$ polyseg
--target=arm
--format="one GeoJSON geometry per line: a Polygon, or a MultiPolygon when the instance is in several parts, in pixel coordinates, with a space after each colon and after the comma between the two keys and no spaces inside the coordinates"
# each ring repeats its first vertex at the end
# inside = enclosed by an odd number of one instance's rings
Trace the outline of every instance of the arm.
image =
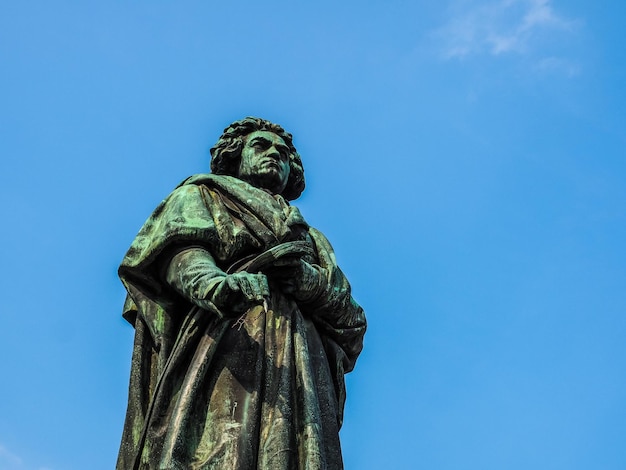
{"type": "Polygon", "coordinates": [[[211,254],[204,247],[194,246],[178,251],[166,264],[164,272],[165,282],[184,298],[193,304],[210,311],[216,311],[222,316],[232,316],[245,311],[251,306],[262,302],[265,297],[270,295],[266,275],[243,272],[227,274],[219,268],[211,254]]]}
{"type": "Polygon", "coordinates": [[[295,299],[303,313],[312,319],[321,335],[341,350],[342,363],[345,371],[351,371],[362,348],[363,335],[366,329],[366,322],[363,310],[352,298],[350,285],[336,263],[333,250],[326,238],[317,230],[310,228],[309,232],[317,252],[317,260],[309,262],[299,258],[284,258],[273,264],[273,268],[268,271],[268,276],[279,283],[281,290],[295,299]]]}

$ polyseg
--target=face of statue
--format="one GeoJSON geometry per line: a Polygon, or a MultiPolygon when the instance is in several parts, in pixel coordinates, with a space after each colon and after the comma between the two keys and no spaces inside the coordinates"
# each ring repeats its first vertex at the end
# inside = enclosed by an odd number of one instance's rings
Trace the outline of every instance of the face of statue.
{"type": "Polygon", "coordinates": [[[290,171],[289,161],[290,149],[281,137],[270,131],[255,131],[245,137],[242,151],[238,177],[254,186],[268,190],[275,194],[279,194],[285,189],[290,171]]]}

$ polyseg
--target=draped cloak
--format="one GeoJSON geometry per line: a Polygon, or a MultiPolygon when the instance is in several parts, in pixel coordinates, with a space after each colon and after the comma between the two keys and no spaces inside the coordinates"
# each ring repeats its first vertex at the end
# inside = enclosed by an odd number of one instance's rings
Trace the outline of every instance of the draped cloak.
{"type": "Polygon", "coordinates": [[[206,174],[189,177],[156,208],[133,242],[120,267],[119,275],[128,292],[123,315],[135,328],[128,405],[117,469],[211,469],[333,470],[343,468],[339,439],[345,396],[344,374],[352,370],[361,350],[366,323],[363,311],[351,297],[350,285],[336,264],[333,250],[324,236],[305,222],[297,208],[289,205],[281,196],[272,195],[234,177],[206,174]],[[194,300],[193,296],[183,296],[164,281],[163,269],[175,252],[188,247],[201,247],[211,254],[219,272],[232,272],[245,261],[282,244],[301,241],[311,248],[305,260],[320,267],[328,282],[312,300],[302,303],[281,292],[271,279],[267,310],[260,305],[249,308],[240,324],[234,323],[239,315],[217,307],[208,299],[194,300]]]}

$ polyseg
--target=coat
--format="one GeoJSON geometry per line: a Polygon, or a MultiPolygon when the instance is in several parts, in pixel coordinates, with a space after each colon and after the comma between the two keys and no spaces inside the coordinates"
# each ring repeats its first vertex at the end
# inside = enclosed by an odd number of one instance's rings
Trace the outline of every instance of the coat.
{"type": "Polygon", "coordinates": [[[343,468],[339,438],[345,399],[344,374],[352,370],[362,347],[366,324],[362,308],[352,299],[350,286],[336,263],[333,250],[324,236],[306,223],[297,208],[288,204],[281,196],[272,195],[234,177],[206,174],[189,177],[158,206],[137,235],[118,270],[128,294],[123,315],[135,328],[128,405],[117,469],[212,469],[333,470],[343,468]],[[270,295],[266,307],[255,305],[240,317],[192,293],[184,296],[165,281],[163,272],[175,252],[195,246],[211,254],[214,264],[205,270],[200,259],[179,268],[191,279],[199,279],[198,273],[227,273],[247,268],[249,260],[262,259],[281,249],[297,249],[311,263],[321,267],[327,283],[311,302],[299,302],[270,284],[270,295]]]}

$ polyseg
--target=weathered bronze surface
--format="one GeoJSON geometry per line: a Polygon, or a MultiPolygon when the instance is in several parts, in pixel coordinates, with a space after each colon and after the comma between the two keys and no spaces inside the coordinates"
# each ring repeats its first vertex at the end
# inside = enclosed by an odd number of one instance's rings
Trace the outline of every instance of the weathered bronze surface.
{"type": "Polygon", "coordinates": [[[118,271],[128,293],[123,315],[136,329],[129,392],[129,402],[117,469],[221,469],[314,470],[343,468],[339,438],[345,397],[344,374],[352,370],[361,350],[366,323],[363,311],[353,300],[349,284],[336,264],[334,252],[324,235],[307,224],[297,208],[286,202],[298,198],[304,188],[304,171],[290,135],[279,126],[257,118],[246,118],[229,126],[211,151],[211,174],[199,174],[186,179],[156,209],[136,236],[118,271]]]}

